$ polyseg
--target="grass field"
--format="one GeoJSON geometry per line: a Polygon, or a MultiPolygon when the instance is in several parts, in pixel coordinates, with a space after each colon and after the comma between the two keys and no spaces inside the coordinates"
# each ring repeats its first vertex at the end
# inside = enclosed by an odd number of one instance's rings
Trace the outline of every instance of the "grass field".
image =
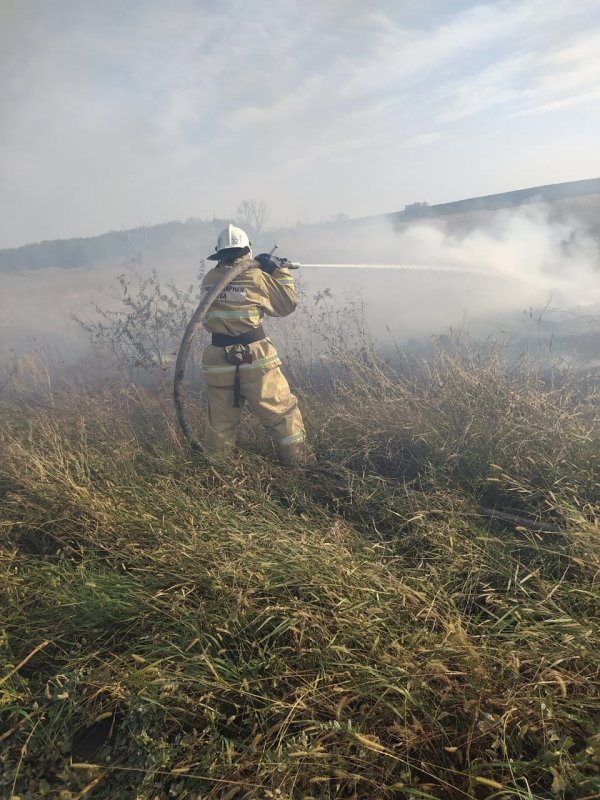
{"type": "Polygon", "coordinates": [[[0,408],[0,562],[2,597],[0,633],[0,798],[85,798],[202,799],[444,798],[595,798],[600,796],[600,402],[587,376],[554,372],[550,385],[529,362],[509,369],[500,354],[459,348],[391,370],[366,349],[338,354],[336,374],[317,391],[304,388],[303,406],[318,465],[304,472],[285,471],[273,460],[269,441],[248,418],[239,459],[217,471],[189,452],[177,433],[169,394],[116,384],[92,390],[81,385],[6,397],[0,408]],[[520,518],[513,522],[492,517],[494,509],[520,518]]]}

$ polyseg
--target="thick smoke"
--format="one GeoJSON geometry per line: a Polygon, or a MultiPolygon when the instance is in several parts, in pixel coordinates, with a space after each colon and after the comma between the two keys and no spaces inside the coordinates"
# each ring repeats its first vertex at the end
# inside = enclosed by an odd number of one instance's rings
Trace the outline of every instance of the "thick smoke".
{"type": "MultiPolygon", "coordinates": [[[[390,218],[307,226],[273,233],[281,254],[305,263],[357,263],[409,265],[411,269],[386,270],[308,267],[296,273],[306,309],[313,311],[359,302],[364,305],[367,325],[379,341],[425,338],[459,324],[483,336],[511,326],[523,310],[548,306],[591,318],[600,306],[600,254],[598,238],[586,221],[565,211],[558,220],[554,210],[538,205],[511,211],[438,220],[424,220],[400,227],[390,218]]],[[[0,335],[4,356],[14,347],[20,352],[30,348],[34,337],[44,347],[57,348],[68,357],[82,353],[87,345],[84,333],[70,319],[72,312],[93,319],[93,301],[105,308],[119,308],[116,276],[124,270],[121,263],[104,263],[80,269],[46,269],[0,273],[0,335]]],[[[201,259],[213,250],[213,241],[198,241],[197,253],[171,260],[162,253],[144,252],[144,268],[155,267],[164,280],[173,279],[184,288],[196,280],[201,259]]],[[[266,233],[259,249],[268,249],[274,243],[266,233]]],[[[276,336],[277,323],[270,326],[276,336]]]]}
{"type": "Polygon", "coordinates": [[[475,218],[457,218],[440,221],[426,221],[395,229],[392,221],[382,220],[359,224],[355,230],[349,225],[327,231],[325,236],[316,228],[303,237],[296,233],[284,238],[283,245],[305,262],[364,262],[406,265],[408,270],[354,270],[308,268],[300,274],[308,296],[318,297],[326,287],[335,301],[357,297],[365,299],[369,327],[379,336],[385,336],[386,331],[400,339],[442,332],[450,326],[471,325],[481,334],[490,333],[514,318],[515,312],[548,306],[560,310],[590,313],[600,306],[600,243],[587,226],[574,216],[551,221],[549,209],[537,206],[475,218]]]}

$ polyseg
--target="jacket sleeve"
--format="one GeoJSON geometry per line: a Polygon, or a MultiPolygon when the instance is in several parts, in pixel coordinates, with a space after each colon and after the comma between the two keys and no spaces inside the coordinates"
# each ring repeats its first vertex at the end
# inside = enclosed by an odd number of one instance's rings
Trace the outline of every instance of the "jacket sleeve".
{"type": "Polygon", "coordinates": [[[295,285],[294,280],[287,268],[279,268],[274,271],[272,275],[264,272],[262,274],[264,299],[262,304],[265,312],[268,316],[281,317],[287,316],[293,312],[297,306],[295,285]]]}

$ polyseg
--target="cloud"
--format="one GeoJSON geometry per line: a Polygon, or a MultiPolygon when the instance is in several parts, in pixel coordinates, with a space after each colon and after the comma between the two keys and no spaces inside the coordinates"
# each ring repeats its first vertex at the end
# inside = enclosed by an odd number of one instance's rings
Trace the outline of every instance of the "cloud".
{"type": "Polygon", "coordinates": [[[438,131],[433,132],[425,132],[414,136],[404,141],[404,147],[419,147],[429,145],[439,141],[442,137],[442,134],[438,131]]]}
{"type": "Polygon", "coordinates": [[[581,32],[572,36],[566,46],[559,45],[543,53],[531,51],[493,63],[482,69],[476,74],[453,82],[441,88],[440,93],[445,95],[444,101],[445,109],[440,115],[440,123],[446,123],[487,112],[492,108],[501,107],[504,115],[511,117],[533,115],[549,111],[558,110],[582,103],[592,103],[597,97],[600,90],[600,33],[581,32]]]}
{"type": "MultiPolygon", "coordinates": [[[[229,214],[242,197],[264,196],[275,207],[274,220],[302,217],[308,207],[315,218],[342,210],[357,215],[392,209],[417,197],[473,195],[489,163],[485,143],[490,133],[506,126],[533,125],[532,120],[574,103],[598,117],[600,11],[592,0],[574,3],[530,0],[473,3],[429,0],[412,9],[388,0],[367,4],[353,0],[267,0],[251,6],[230,0],[217,5],[199,0],[176,0],[168,6],[158,0],[88,4],[67,0],[53,2],[4,0],[0,30],[0,101],[6,120],[0,130],[0,246],[47,237],[83,234],[170,218],[229,214]],[[446,177],[465,146],[470,154],[460,179],[446,177]]],[[[518,185],[553,181],[561,151],[570,152],[579,132],[575,118],[560,133],[544,132],[554,149],[542,180],[537,180],[539,170],[506,177],[518,185]]],[[[514,126],[503,147],[517,152],[527,132],[514,126]]],[[[588,174],[594,174],[600,157],[590,152],[588,174]]],[[[502,189],[490,183],[483,191],[502,189]]],[[[578,153],[582,171],[585,153],[578,153]]]]}

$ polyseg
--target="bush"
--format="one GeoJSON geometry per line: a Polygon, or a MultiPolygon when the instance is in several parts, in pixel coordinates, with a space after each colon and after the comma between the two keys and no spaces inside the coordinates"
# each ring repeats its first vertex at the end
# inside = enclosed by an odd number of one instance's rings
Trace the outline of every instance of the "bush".
{"type": "Polygon", "coordinates": [[[114,309],[92,305],[96,317],[88,321],[73,315],[73,319],[87,335],[91,344],[100,350],[121,373],[132,380],[139,371],[165,371],[173,360],[189,319],[200,298],[192,285],[183,291],[171,280],[163,286],[156,271],[152,269],[146,276],[134,265],[129,270],[118,276],[120,308],[114,309]]]}

